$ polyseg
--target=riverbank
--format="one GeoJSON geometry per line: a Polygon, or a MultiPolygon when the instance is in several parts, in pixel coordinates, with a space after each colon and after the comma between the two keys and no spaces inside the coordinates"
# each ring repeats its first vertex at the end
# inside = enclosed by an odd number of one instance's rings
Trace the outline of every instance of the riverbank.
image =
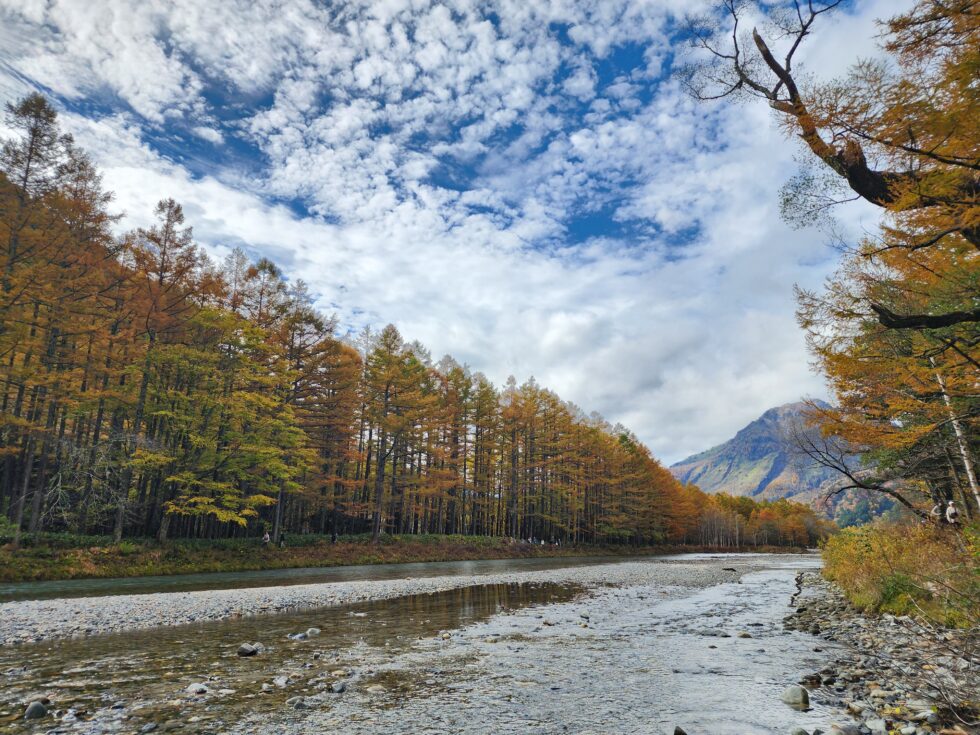
{"type": "MultiPolygon", "coordinates": [[[[0,733],[27,735],[56,731],[72,735],[177,731],[182,734],[343,732],[355,735],[435,733],[523,735],[589,735],[599,732],[636,732],[669,735],[679,726],[693,735],[769,735],[797,730],[829,732],[837,713],[817,701],[805,712],[780,702],[781,692],[804,671],[822,667],[834,646],[782,627],[797,570],[818,568],[817,555],[695,556],[551,569],[543,572],[376,582],[360,588],[366,602],[214,622],[0,648],[0,670],[6,677],[0,692],[0,733]],[[442,585],[463,585],[446,591],[386,598],[442,585]],[[246,640],[258,651],[253,656],[237,654],[246,640]],[[41,717],[24,719],[31,706],[41,717]]],[[[66,600],[37,614],[74,617],[60,605],[102,604],[102,618],[114,618],[124,597],[98,600],[66,600]]],[[[193,595],[154,595],[158,609],[193,595]]],[[[9,618],[13,605],[0,607],[0,622],[9,618]]],[[[258,592],[291,594],[293,588],[258,592]]],[[[353,592],[353,585],[325,585],[353,592]]]]}
{"type": "Polygon", "coordinates": [[[571,584],[587,586],[639,584],[657,584],[665,587],[698,588],[736,579],[750,564],[731,562],[661,562],[650,560],[608,565],[580,566],[538,571],[296,585],[288,586],[113,596],[109,597],[17,601],[0,604],[0,645],[14,644],[240,618],[310,608],[333,606],[439,592],[478,585],[519,584],[571,584]]]}
{"type": "MultiPolygon", "coordinates": [[[[516,542],[500,537],[442,536],[386,536],[380,544],[373,544],[368,536],[345,537],[335,543],[322,536],[287,536],[285,549],[263,544],[260,539],[172,541],[162,545],[150,540],[125,540],[117,544],[99,538],[77,540],[70,537],[55,537],[15,550],[9,546],[0,546],[0,583],[128,577],[380,564],[493,559],[537,558],[609,555],[629,557],[704,551],[735,551],[709,547],[596,545],[557,546],[516,542]]],[[[744,551],[777,552],[797,552],[801,549],[764,547],[744,551]]]]}
{"type": "Polygon", "coordinates": [[[847,710],[861,725],[840,726],[835,732],[846,735],[899,733],[903,735],[978,733],[977,723],[980,718],[980,631],[973,629],[950,630],[911,616],[865,614],[849,603],[838,586],[815,573],[806,572],[798,576],[799,591],[796,597],[796,611],[786,618],[786,628],[809,633],[845,646],[851,651],[821,670],[809,674],[800,682],[812,688],[815,698],[847,710]]]}

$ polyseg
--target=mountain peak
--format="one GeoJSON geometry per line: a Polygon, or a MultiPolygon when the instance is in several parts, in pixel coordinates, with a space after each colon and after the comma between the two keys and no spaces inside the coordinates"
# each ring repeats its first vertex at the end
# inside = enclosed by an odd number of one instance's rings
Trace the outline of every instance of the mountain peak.
{"type": "MultiPolygon", "coordinates": [[[[793,431],[803,423],[808,403],[800,401],[771,408],[739,431],[727,442],[690,457],[672,466],[671,471],[682,482],[696,484],[705,492],[752,496],[772,499],[810,492],[834,477],[834,471],[813,464],[800,456],[792,441],[793,431]]],[[[818,407],[830,407],[822,401],[814,401],[818,407]]]]}

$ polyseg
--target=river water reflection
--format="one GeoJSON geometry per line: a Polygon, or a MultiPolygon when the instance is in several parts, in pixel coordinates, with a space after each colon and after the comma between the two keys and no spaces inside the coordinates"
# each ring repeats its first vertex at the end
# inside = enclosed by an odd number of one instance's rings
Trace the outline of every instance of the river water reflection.
{"type": "Polygon", "coordinates": [[[0,732],[48,731],[50,718],[35,724],[21,720],[25,701],[47,696],[65,714],[73,731],[135,731],[147,723],[182,722],[184,731],[218,732],[235,722],[241,710],[253,713],[278,709],[288,697],[314,692],[338,680],[353,685],[364,676],[364,661],[395,656],[420,640],[479,622],[491,616],[529,605],[567,601],[580,591],[571,585],[511,585],[478,586],[375,602],[262,617],[0,648],[0,723],[0,732]],[[261,642],[266,649],[256,657],[242,658],[235,653],[242,642],[261,642]],[[190,683],[204,683],[210,690],[207,697],[189,698],[184,691],[190,683]],[[300,642],[287,636],[318,627],[320,633],[300,642]],[[278,686],[275,680],[284,675],[290,680],[286,686],[278,686]]]}
{"type": "MultiPolygon", "coordinates": [[[[500,572],[519,572],[618,563],[625,559],[621,556],[585,556],[581,557],[551,557],[431,562],[280,569],[118,578],[61,580],[38,582],[0,583],[0,602],[23,600],[226,589],[356,581],[400,579],[441,576],[467,576],[500,572]]],[[[696,558],[701,555],[689,554],[682,558],[696,558]]]]}

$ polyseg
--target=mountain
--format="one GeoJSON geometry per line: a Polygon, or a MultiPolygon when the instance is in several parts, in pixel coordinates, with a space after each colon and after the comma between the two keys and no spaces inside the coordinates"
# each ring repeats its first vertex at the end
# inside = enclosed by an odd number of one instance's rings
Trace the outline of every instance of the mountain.
{"type": "Polygon", "coordinates": [[[802,495],[801,501],[812,503],[820,493],[816,492],[822,487],[840,479],[839,474],[799,456],[792,439],[794,429],[803,426],[806,403],[796,402],[770,409],[759,418],[741,429],[733,438],[718,446],[690,457],[672,466],[670,470],[682,482],[694,484],[709,493],[724,492],[730,494],[772,499],[802,495]]]}

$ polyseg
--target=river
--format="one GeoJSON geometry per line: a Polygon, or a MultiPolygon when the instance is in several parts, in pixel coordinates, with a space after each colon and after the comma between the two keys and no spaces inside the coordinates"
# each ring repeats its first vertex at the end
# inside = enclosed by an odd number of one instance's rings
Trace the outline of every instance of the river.
{"type": "MultiPolygon", "coordinates": [[[[126,733],[164,731],[183,733],[515,733],[530,734],[671,733],[678,724],[691,735],[750,735],[788,732],[794,727],[828,729],[837,715],[815,697],[812,710],[802,713],[780,703],[779,694],[804,674],[820,669],[833,655],[826,642],[782,628],[797,571],[818,566],[815,556],[743,555],[713,559],[705,555],[688,555],[667,561],[650,559],[645,564],[728,564],[750,567],[741,579],[697,590],[657,584],[481,584],[435,593],[268,616],[0,648],[0,732],[126,733]],[[22,720],[25,702],[42,695],[52,699],[60,719],[22,720]],[[242,641],[261,641],[266,647],[257,657],[241,658],[234,653],[242,641]],[[321,631],[306,640],[291,640],[288,635],[314,627],[321,631]],[[207,694],[187,695],[188,685],[205,684],[207,694]]],[[[496,570],[538,562],[534,569],[565,568],[581,560],[545,559],[494,562],[496,570]]],[[[433,564],[412,573],[446,575],[446,564],[433,564]]]]}
{"type": "MultiPolygon", "coordinates": [[[[0,583],[0,602],[22,600],[124,595],[132,594],[249,588],[372,580],[383,580],[448,576],[467,576],[500,572],[541,570],[623,562],[623,556],[585,556],[581,557],[551,557],[362,565],[166,575],[122,578],[75,579],[36,582],[0,583]]],[[[685,557],[697,558],[695,553],[685,557]]]]}

